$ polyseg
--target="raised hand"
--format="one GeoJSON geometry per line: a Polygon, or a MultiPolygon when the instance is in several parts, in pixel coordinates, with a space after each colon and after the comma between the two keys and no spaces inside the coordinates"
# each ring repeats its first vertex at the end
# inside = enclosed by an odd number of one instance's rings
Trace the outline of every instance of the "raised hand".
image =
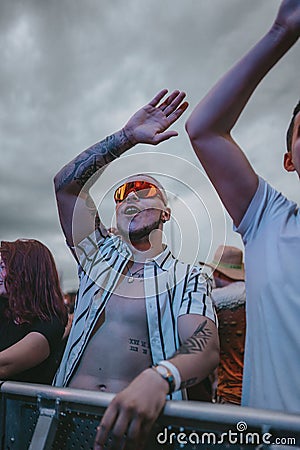
{"type": "Polygon", "coordinates": [[[127,137],[133,145],[140,143],[145,143],[155,145],[179,134],[173,130],[166,131],[183,113],[188,107],[188,102],[182,102],[185,97],[185,93],[177,90],[173,91],[162,103],[160,103],[168,91],[164,89],[157,94],[152,100],[132,116],[124,127],[124,131],[127,137]]]}

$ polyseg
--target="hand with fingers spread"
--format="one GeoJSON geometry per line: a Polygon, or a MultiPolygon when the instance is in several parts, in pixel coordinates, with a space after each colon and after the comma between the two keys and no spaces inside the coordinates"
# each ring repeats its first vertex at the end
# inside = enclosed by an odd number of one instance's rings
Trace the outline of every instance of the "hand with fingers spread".
{"type": "Polygon", "coordinates": [[[186,94],[176,89],[163,100],[167,93],[168,89],[163,89],[147,104],[136,112],[129,120],[125,126],[111,135],[93,145],[79,154],[61,169],[56,175],[54,181],[60,219],[67,241],[72,246],[91,233],[97,222],[101,228],[101,222],[96,217],[95,206],[90,195],[83,201],[76,201],[83,195],[82,188],[90,185],[91,179],[94,183],[100,174],[99,170],[130,149],[136,144],[141,143],[156,145],[178,134],[175,130],[167,130],[184,112],[188,108],[188,103],[183,101],[186,94]],[[76,205],[76,215],[79,219],[75,231],[72,222],[74,218],[74,209],[76,205]]]}
{"type": "Polygon", "coordinates": [[[162,103],[160,103],[168,91],[164,89],[157,94],[152,100],[132,116],[124,127],[124,131],[127,137],[133,145],[140,143],[145,143],[155,145],[179,134],[173,130],[166,131],[183,113],[188,107],[188,102],[182,102],[185,97],[185,93],[177,90],[173,91],[162,103]]]}
{"type": "Polygon", "coordinates": [[[164,407],[169,386],[166,381],[153,370],[149,368],[136,377],[128,387],[116,395],[108,407],[98,427],[95,441],[94,450],[100,450],[107,448],[118,450],[141,450],[143,449],[152,426],[164,407]]]}

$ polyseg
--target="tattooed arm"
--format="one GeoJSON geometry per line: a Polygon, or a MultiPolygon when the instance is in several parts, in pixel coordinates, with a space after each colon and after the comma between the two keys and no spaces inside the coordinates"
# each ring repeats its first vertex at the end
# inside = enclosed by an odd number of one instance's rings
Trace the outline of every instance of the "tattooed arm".
{"type": "Polygon", "coordinates": [[[100,221],[95,203],[90,195],[89,190],[92,185],[96,180],[104,167],[132,146],[126,135],[125,130],[123,129],[110,136],[87,149],[65,166],[61,170],[55,177],[54,181],[55,187],[56,197],[61,225],[67,240],[68,245],[74,246],[93,231],[96,227],[100,227],[103,234],[107,234],[103,226],[100,221]]]}
{"type": "Polygon", "coordinates": [[[103,228],[102,232],[106,232],[100,222],[95,205],[89,193],[90,188],[96,180],[105,166],[138,143],[145,143],[155,145],[176,135],[177,131],[167,130],[182,114],[188,106],[187,102],[182,103],[186,93],[175,91],[162,101],[168,90],[162,90],[146,105],[134,114],[122,129],[87,149],[65,166],[55,177],[55,188],[60,220],[68,244],[72,246],[88,235],[99,225],[103,228]]]}
{"type": "Polygon", "coordinates": [[[198,383],[208,376],[216,367],[219,361],[219,346],[218,331],[216,326],[213,321],[203,316],[192,314],[187,314],[178,318],[178,328],[180,337],[183,343],[173,357],[169,361],[173,363],[177,368],[181,376],[181,388],[186,388],[198,383]]]}
{"type": "Polygon", "coordinates": [[[212,303],[210,294],[211,290],[211,280],[202,272],[201,268],[194,268],[190,273],[189,281],[186,286],[181,302],[181,307],[177,320],[178,332],[181,345],[173,357],[168,360],[175,365],[179,372],[181,379],[181,389],[189,387],[198,383],[207,377],[216,367],[219,361],[219,340],[217,327],[215,326],[216,316],[212,303]]]}

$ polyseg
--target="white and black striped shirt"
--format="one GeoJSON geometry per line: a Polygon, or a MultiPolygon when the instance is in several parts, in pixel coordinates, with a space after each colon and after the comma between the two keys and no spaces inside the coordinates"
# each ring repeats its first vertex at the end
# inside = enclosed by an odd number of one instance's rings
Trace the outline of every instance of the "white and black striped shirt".
{"type": "MultiPolygon", "coordinates": [[[[153,364],[172,357],[180,345],[177,327],[177,320],[179,316],[186,314],[199,314],[207,317],[215,322],[215,315],[210,296],[210,286],[200,268],[178,261],[166,246],[164,251],[155,257],[146,261],[144,267],[144,286],[149,338],[153,364]]],[[[86,347],[94,327],[113,291],[123,271],[131,256],[130,250],[126,243],[117,236],[102,236],[98,230],[81,242],[76,250],[80,262],[79,271],[80,284],[75,309],[73,323],[61,364],[56,376],[55,385],[60,386],[67,386],[86,347]]],[[[171,398],[181,399],[181,392],[175,392],[171,398]]]]}

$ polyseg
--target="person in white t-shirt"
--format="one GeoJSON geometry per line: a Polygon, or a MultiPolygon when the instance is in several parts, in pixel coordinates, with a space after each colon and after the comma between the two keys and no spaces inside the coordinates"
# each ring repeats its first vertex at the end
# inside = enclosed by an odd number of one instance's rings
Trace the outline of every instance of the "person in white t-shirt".
{"type": "MultiPolygon", "coordinates": [[[[242,236],[245,247],[247,314],[247,327],[245,353],[242,404],[248,406],[296,413],[300,413],[300,386],[299,382],[300,362],[300,338],[299,334],[300,296],[299,258],[300,250],[300,219],[298,206],[279,193],[257,174],[231,135],[231,131],[256,87],[269,71],[298,40],[300,32],[300,0],[283,0],[275,20],[269,31],[258,42],[210,91],[196,107],[188,119],[186,128],[196,153],[231,217],[237,230],[242,236]]],[[[287,171],[295,171],[300,176],[300,102],[294,111],[287,137],[288,148],[284,158],[284,166],[287,171]]]]}

